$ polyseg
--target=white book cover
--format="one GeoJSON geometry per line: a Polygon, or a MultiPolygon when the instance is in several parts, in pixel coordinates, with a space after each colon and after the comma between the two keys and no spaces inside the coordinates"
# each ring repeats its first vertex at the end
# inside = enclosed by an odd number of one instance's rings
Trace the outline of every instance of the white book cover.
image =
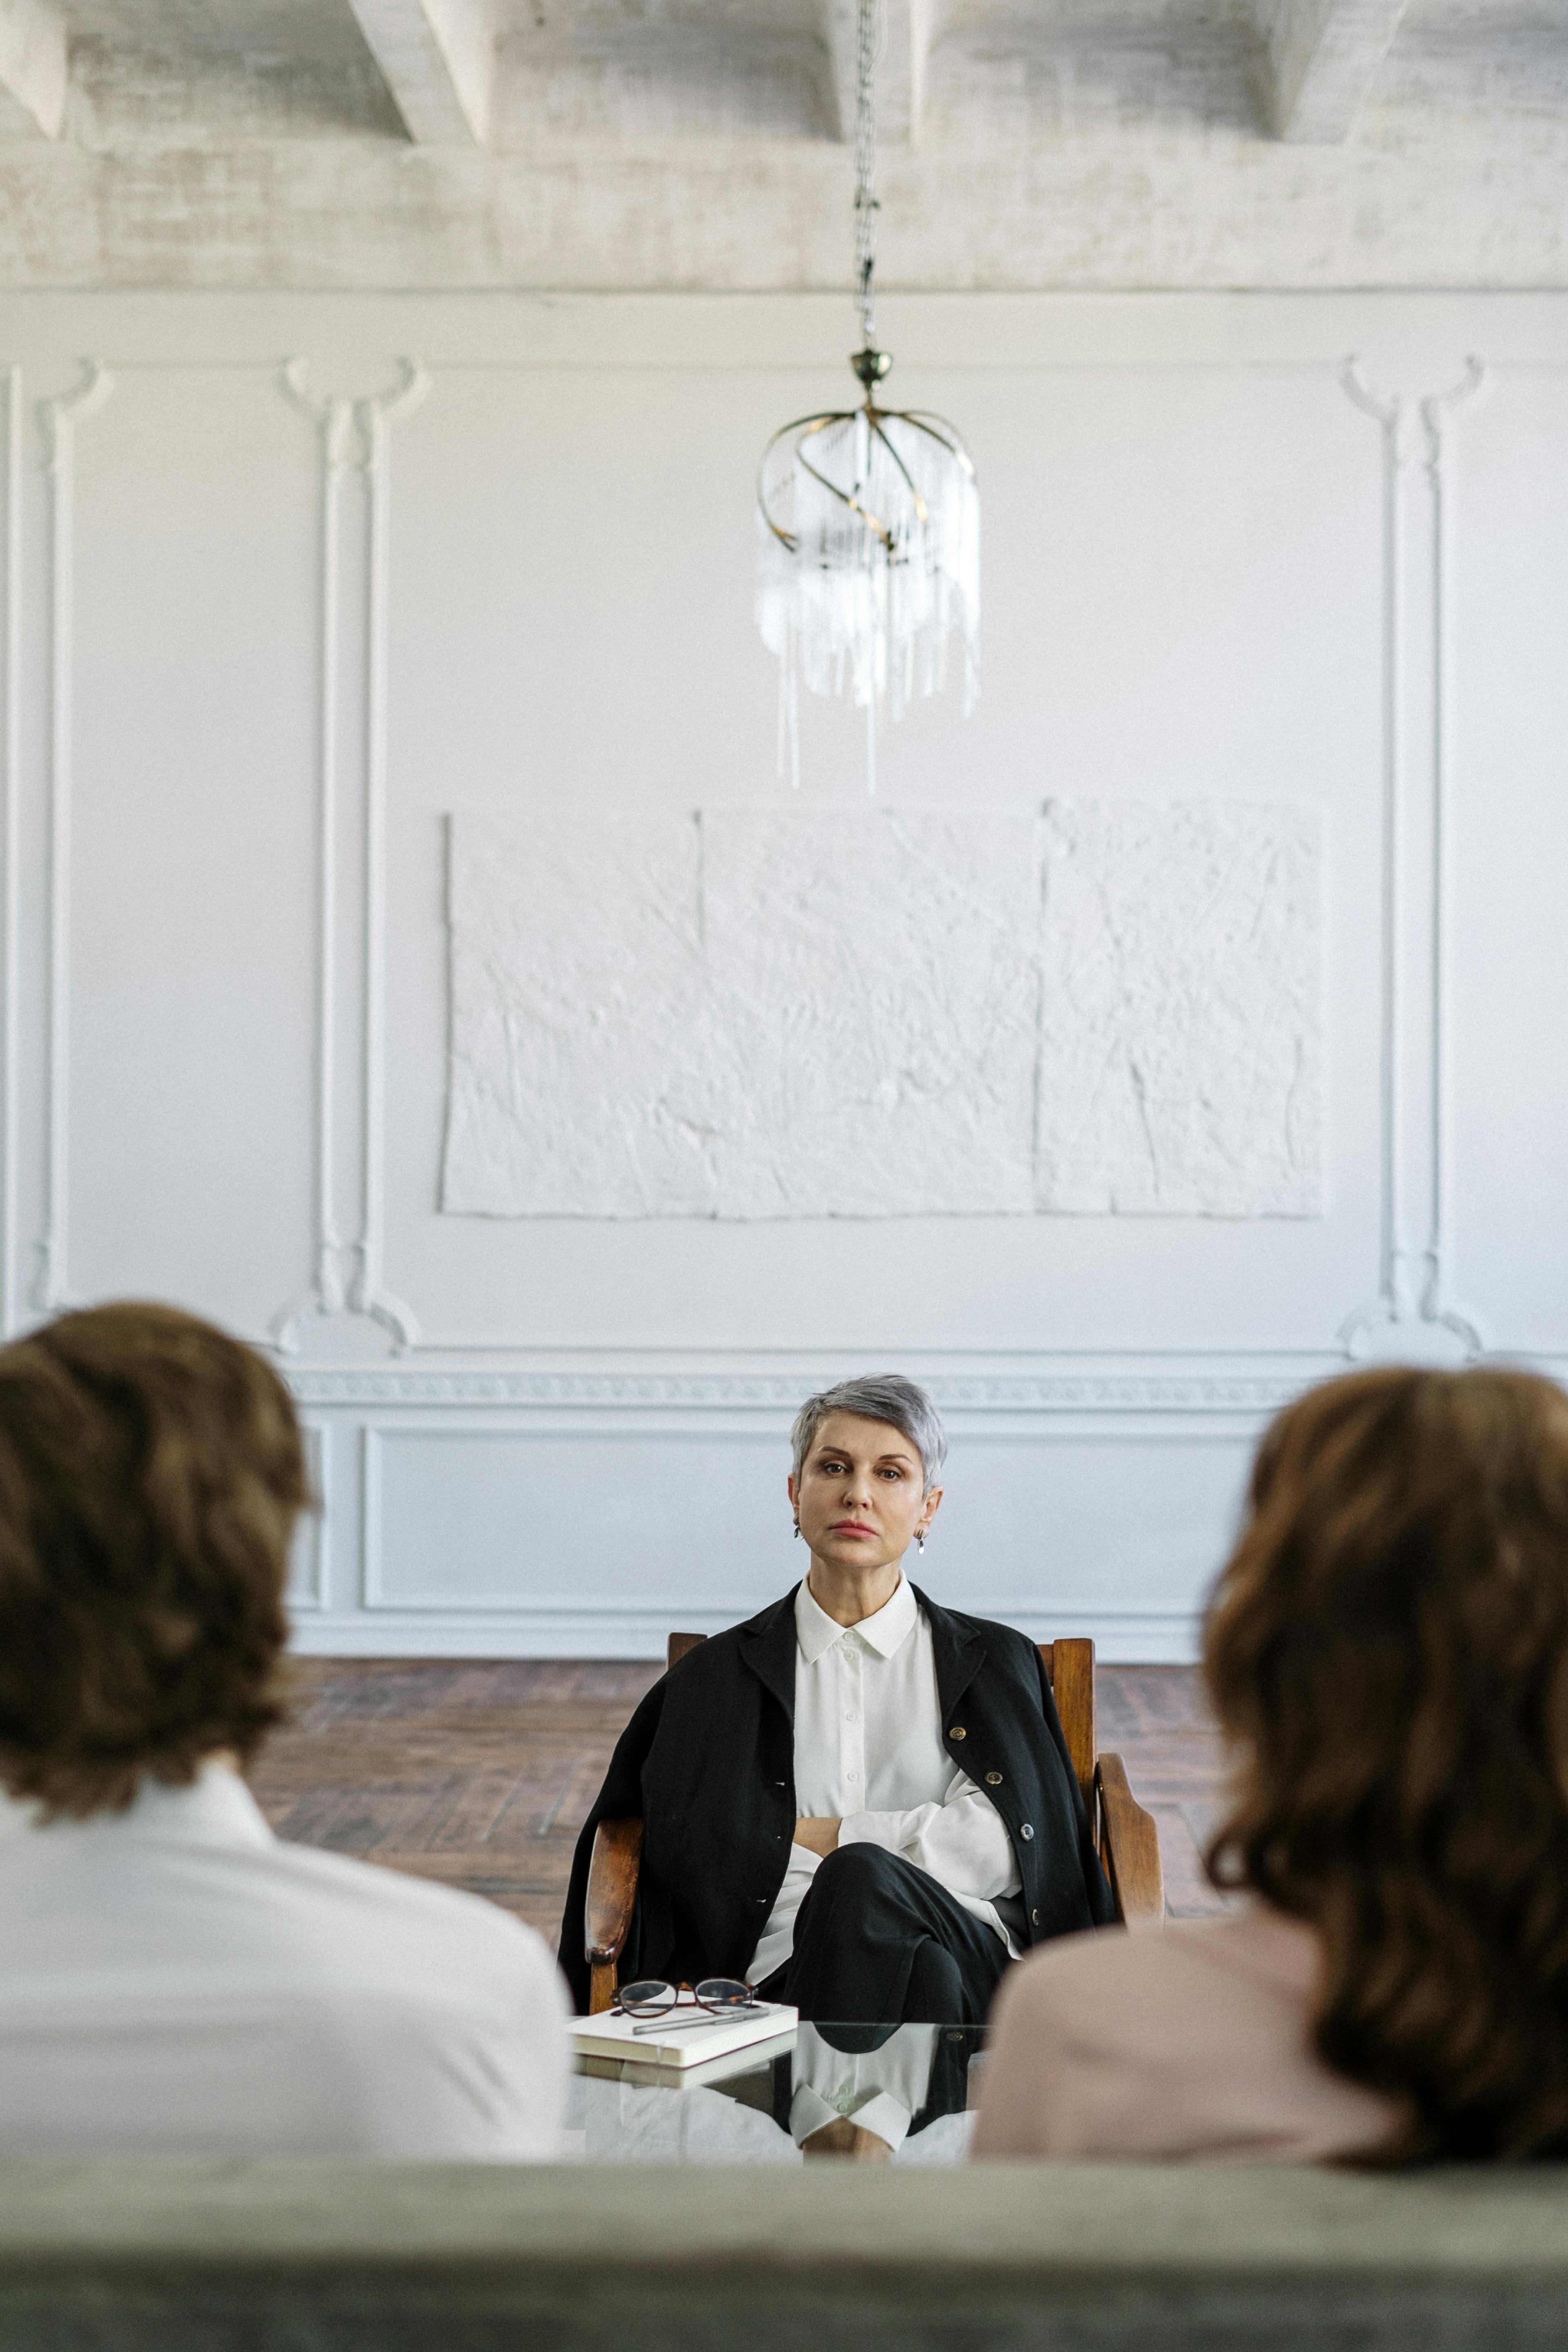
{"type": "Polygon", "coordinates": [[[714,2014],[702,2010],[688,1998],[657,2018],[640,2018],[612,2011],[572,2021],[573,2045],[580,2054],[679,2068],[700,2064],[760,2042],[793,2034],[798,2021],[799,2010],[787,2004],[761,2003],[738,2014],[714,2014]]]}

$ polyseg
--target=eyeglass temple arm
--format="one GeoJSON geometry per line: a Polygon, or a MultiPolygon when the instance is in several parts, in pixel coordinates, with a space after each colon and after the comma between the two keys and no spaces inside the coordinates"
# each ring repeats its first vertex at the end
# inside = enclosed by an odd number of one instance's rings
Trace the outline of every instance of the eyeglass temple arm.
{"type": "Polygon", "coordinates": [[[613,2006],[618,1984],[618,1964],[635,1912],[645,1826],[641,1819],[602,1820],[597,1827],[591,1853],[584,1914],[585,1955],[590,1970],[590,2014],[600,2014],[613,2006]]]}

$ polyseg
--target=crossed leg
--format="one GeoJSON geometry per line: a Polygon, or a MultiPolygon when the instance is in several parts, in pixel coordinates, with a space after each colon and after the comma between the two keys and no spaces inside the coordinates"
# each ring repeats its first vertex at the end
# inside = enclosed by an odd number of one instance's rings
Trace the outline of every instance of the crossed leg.
{"type": "MultiPolygon", "coordinates": [[[[839,1847],[821,1862],[797,1916],[792,1958],[758,1990],[764,1998],[791,2001],[806,2020],[834,2025],[833,2042],[843,2049],[875,2049],[899,2023],[981,2025],[1009,1956],[996,1932],[965,1910],[937,1881],[901,1857],[866,1843],[839,1847]]],[[[887,2160],[888,2144],[842,2117],[814,2134],[803,2145],[803,2154],[851,2156],[860,2160],[887,2160]]]]}

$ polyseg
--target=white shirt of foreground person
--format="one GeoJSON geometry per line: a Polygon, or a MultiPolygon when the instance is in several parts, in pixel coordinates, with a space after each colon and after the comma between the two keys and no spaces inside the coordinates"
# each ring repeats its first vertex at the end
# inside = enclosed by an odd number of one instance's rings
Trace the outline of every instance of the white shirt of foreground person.
{"type": "Polygon", "coordinates": [[[0,1798],[0,2155],[364,2156],[488,2159],[546,2158],[556,2153],[567,2084],[566,1998],[552,1959],[537,1934],[483,1900],[342,1857],[276,1841],[241,1779],[211,1761],[187,1788],[146,1780],[128,1811],[39,1826],[35,1806],[0,1798]]]}
{"type": "MultiPolygon", "coordinates": [[[[795,1796],[797,1817],[840,1819],[839,1845],[866,1842],[900,1854],[936,1879],[964,1908],[991,1927],[1016,1958],[1019,1949],[996,1906],[1021,1895],[1021,1880],[1006,1827],[985,1794],[952,1760],[944,1746],[931,1628],[903,1577],[883,1608],[847,1630],[822,1611],[803,1579],[795,1597],[795,1796]]],[[[795,1916],[821,1858],[792,1843],[784,1882],[746,1975],[759,1984],[786,1961],[792,1952],[795,1916]]]]}

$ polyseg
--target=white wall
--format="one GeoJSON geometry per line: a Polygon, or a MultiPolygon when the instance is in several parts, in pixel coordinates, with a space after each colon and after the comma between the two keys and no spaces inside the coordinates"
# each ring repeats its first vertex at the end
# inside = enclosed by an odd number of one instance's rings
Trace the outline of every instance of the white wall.
{"type": "MultiPolygon", "coordinates": [[[[997,1216],[731,1223],[442,1216],[448,1013],[443,821],[451,811],[575,810],[589,841],[626,811],[776,805],[774,674],[751,624],[753,465],[769,430],[847,389],[845,306],[821,298],[37,295],[6,299],[9,931],[1,1236],[10,1328],[61,1300],[155,1294],[287,1341],[328,1507],[299,1565],[300,1644],[349,1652],[652,1654],[670,1622],[714,1629],[784,1589],[794,1570],[782,1485],[790,1408],[810,1385],[850,1369],[898,1365],[932,1383],[954,1434],[947,1503],[923,1566],[937,1594],[1132,1658],[1186,1654],[1196,1601],[1222,1555],[1253,1437],[1272,1407],[1357,1348],[1458,1357],[1480,1345],[1568,1364],[1568,1284],[1557,1204],[1568,1149],[1568,961],[1561,908],[1568,838],[1568,296],[929,296],[883,306],[901,396],[954,416],[977,456],[984,504],[984,691],[974,718],[927,705],[886,738],[879,782],[889,805],[1003,814],[1058,797],[1258,801],[1319,812],[1324,849],[1325,1211],[1312,1217],[997,1216]],[[323,608],[323,512],[336,526],[333,593],[323,608]],[[83,352],[106,372],[78,408],[83,352]]],[[[860,807],[860,729],[847,707],[806,705],[803,804],[860,807]]]]}

